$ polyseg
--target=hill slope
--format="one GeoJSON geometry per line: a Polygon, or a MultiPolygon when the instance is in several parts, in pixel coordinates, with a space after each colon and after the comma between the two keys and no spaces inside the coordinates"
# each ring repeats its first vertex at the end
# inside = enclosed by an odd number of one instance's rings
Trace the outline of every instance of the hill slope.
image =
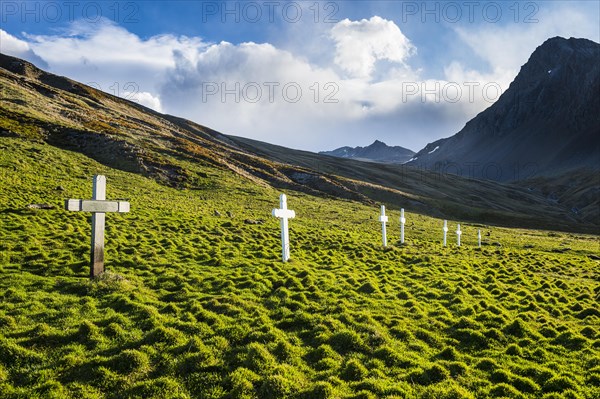
{"type": "Polygon", "coordinates": [[[337,175],[357,183],[356,189],[369,196],[383,202],[411,208],[432,216],[439,217],[449,216],[466,220],[513,226],[560,229],[568,230],[574,228],[569,226],[573,222],[578,223],[574,229],[594,233],[600,232],[600,212],[592,206],[581,206],[582,203],[589,205],[597,198],[597,190],[600,186],[597,173],[590,173],[585,181],[589,185],[576,192],[566,193],[558,202],[555,195],[535,186],[536,182],[523,181],[519,184],[502,184],[488,180],[467,179],[450,173],[434,172],[414,166],[372,163],[332,157],[299,150],[295,150],[250,139],[230,136],[230,139],[243,149],[275,162],[284,162],[317,171],[321,173],[337,175]],[[361,182],[375,183],[375,186],[361,186],[361,182]],[[380,191],[378,187],[387,187],[389,191],[380,191]],[[572,210],[580,204],[578,213],[572,210]]]}
{"type": "Polygon", "coordinates": [[[600,82],[600,44],[586,39],[567,39],[556,37],[548,40],[536,49],[505,93],[494,104],[467,123],[463,129],[454,136],[431,143],[417,153],[410,165],[418,165],[425,168],[442,170],[460,174],[501,181],[520,180],[529,177],[548,177],[581,168],[600,170],[600,82]]]}
{"type": "Polygon", "coordinates": [[[172,187],[195,189],[213,185],[212,170],[225,170],[254,184],[370,203],[382,202],[436,216],[453,217],[486,223],[597,232],[600,220],[591,219],[587,213],[573,213],[571,205],[558,203],[525,188],[472,180],[396,165],[384,165],[337,158],[293,150],[245,139],[227,136],[181,118],[160,114],[142,106],[96,90],[76,82],[41,71],[31,64],[9,56],[0,55],[0,135],[24,138],[79,152],[108,166],[150,177],[172,187]]]}
{"type": "Polygon", "coordinates": [[[412,158],[415,153],[408,149],[398,146],[388,146],[384,143],[378,140],[377,140],[367,147],[343,147],[330,151],[325,151],[319,152],[319,154],[352,159],[385,163],[394,163],[403,164],[412,158]]]}

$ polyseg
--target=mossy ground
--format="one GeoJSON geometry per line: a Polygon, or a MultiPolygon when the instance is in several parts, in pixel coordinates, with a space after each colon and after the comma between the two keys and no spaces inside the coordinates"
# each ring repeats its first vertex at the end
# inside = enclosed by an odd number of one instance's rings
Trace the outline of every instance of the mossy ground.
{"type": "Polygon", "coordinates": [[[600,398],[600,285],[598,236],[499,228],[461,224],[463,248],[456,247],[451,233],[447,249],[440,246],[441,221],[407,211],[406,246],[397,245],[399,205],[390,211],[390,248],[381,248],[377,209],[352,202],[323,199],[290,192],[288,202],[298,217],[291,222],[292,261],[280,263],[279,223],[269,213],[278,203],[278,192],[216,169],[187,165],[207,177],[204,190],[180,190],[166,187],[149,179],[103,166],[82,155],[23,140],[2,138],[0,152],[0,398],[472,398],[476,397],[549,398],[600,398]],[[107,215],[107,273],[95,282],[88,279],[89,215],[61,210],[64,198],[90,198],[92,174],[107,174],[109,199],[126,198],[132,203],[132,213],[107,215]],[[26,210],[29,203],[55,204],[55,210],[26,210]],[[476,229],[482,228],[485,246],[476,249],[476,229]],[[264,219],[264,225],[245,224],[244,219],[264,219]]]}

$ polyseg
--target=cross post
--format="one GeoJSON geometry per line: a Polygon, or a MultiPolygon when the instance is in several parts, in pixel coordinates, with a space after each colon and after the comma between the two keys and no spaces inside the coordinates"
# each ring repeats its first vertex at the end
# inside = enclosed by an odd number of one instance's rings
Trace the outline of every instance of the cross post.
{"type": "Polygon", "coordinates": [[[388,218],[385,214],[385,207],[383,204],[381,207],[381,214],[379,218],[380,223],[381,221],[382,227],[382,238],[383,246],[386,248],[387,244],[386,223],[388,222],[388,218]]]}
{"type": "Polygon", "coordinates": [[[447,220],[444,220],[443,231],[443,246],[445,247],[447,244],[447,235],[448,229],[447,224],[447,220]]]}
{"type": "Polygon", "coordinates": [[[295,211],[287,209],[287,198],[285,194],[280,194],[280,209],[272,209],[272,216],[276,217],[280,219],[281,234],[282,254],[282,258],[283,262],[289,261],[290,255],[289,232],[288,219],[295,218],[295,211]]]}
{"type": "Polygon", "coordinates": [[[404,208],[402,208],[401,211],[400,221],[401,225],[401,244],[404,244],[404,229],[406,221],[406,219],[404,216],[404,208]]]}
{"type": "Polygon", "coordinates": [[[69,199],[65,200],[65,209],[69,211],[92,212],[92,227],[91,242],[90,265],[90,278],[96,277],[104,272],[104,241],[105,219],[105,213],[110,212],[126,213],[130,211],[130,206],[129,202],[121,201],[106,201],[106,177],[102,175],[95,175],[93,179],[93,191],[92,200],[69,199]]]}
{"type": "Polygon", "coordinates": [[[456,232],[457,236],[457,246],[460,247],[461,245],[461,236],[462,232],[460,228],[460,223],[459,225],[458,223],[456,232]]]}
{"type": "Polygon", "coordinates": [[[481,248],[481,231],[482,230],[478,229],[478,236],[477,234],[478,240],[478,247],[481,248]]]}

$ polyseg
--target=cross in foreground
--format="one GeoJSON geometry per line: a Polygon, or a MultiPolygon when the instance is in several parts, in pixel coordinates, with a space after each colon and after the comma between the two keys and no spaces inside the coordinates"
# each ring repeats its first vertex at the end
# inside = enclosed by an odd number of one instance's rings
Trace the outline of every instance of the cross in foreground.
{"type": "Polygon", "coordinates": [[[295,211],[287,209],[287,198],[285,194],[280,194],[280,209],[272,209],[272,216],[276,217],[280,219],[281,231],[282,254],[282,258],[283,262],[287,262],[290,257],[289,237],[288,224],[288,219],[295,218],[295,211]]]}
{"type": "Polygon", "coordinates": [[[106,201],[106,177],[102,175],[95,175],[93,179],[93,193],[92,200],[69,199],[65,201],[65,209],[71,211],[92,212],[92,218],[91,258],[90,265],[90,277],[93,278],[98,276],[104,272],[104,241],[105,219],[105,213],[110,212],[126,213],[130,211],[130,203],[122,201],[106,201]]]}
{"type": "Polygon", "coordinates": [[[383,204],[381,207],[381,214],[379,218],[380,223],[381,221],[382,227],[382,238],[383,246],[386,248],[387,244],[386,223],[388,222],[388,218],[385,213],[385,207],[383,204]]]}

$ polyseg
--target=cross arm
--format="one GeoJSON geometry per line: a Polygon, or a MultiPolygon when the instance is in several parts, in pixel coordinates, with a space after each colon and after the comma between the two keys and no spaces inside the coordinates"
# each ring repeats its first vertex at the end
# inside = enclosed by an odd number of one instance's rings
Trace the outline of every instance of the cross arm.
{"type": "Polygon", "coordinates": [[[90,200],[72,199],[67,199],[65,202],[65,209],[69,211],[77,211],[99,213],[107,213],[111,212],[126,213],[130,211],[130,203],[125,201],[90,200]]]}
{"type": "Polygon", "coordinates": [[[287,209],[273,209],[272,212],[272,216],[280,218],[295,218],[295,211],[287,209]]]}

